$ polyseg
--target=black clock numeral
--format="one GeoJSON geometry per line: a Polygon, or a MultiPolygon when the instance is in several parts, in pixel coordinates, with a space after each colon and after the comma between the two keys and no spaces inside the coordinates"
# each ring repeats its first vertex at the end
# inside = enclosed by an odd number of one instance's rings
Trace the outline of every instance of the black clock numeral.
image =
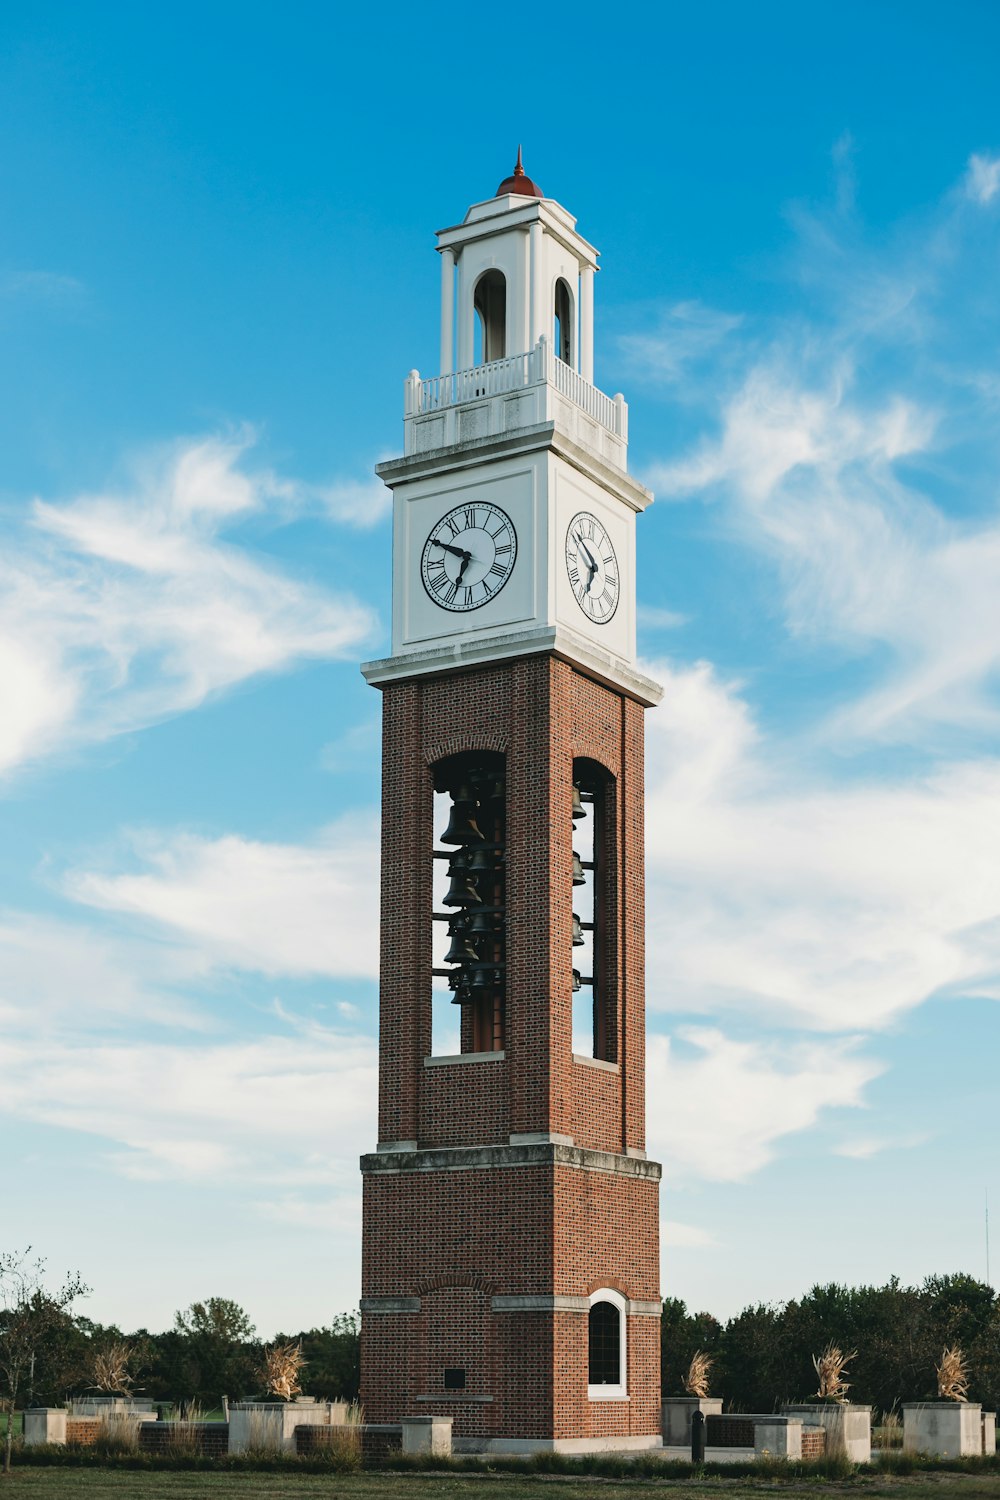
{"type": "Polygon", "coordinates": [[[610,566],[614,561],[614,554],[610,554],[608,555],[603,555],[603,560],[606,566],[610,566]]]}
{"type": "Polygon", "coordinates": [[[462,591],[462,603],[464,607],[468,607],[472,605],[473,599],[473,586],[465,586],[462,591]]]}
{"type": "Polygon", "coordinates": [[[464,527],[468,530],[477,528],[476,515],[475,509],[467,509],[464,513],[464,527]]]}
{"type": "Polygon", "coordinates": [[[453,516],[446,517],[445,523],[449,529],[450,535],[454,540],[459,534],[461,529],[459,524],[453,516]]]}
{"type": "Polygon", "coordinates": [[[568,570],[568,575],[574,589],[578,586],[581,580],[578,569],[575,565],[569,565],[568,570]]]}
{"type": "Polygon", "coordinates": [[[497,557],[507,555],[512,551],[511,546],[508,542],[507,544],[495,546],[495,553],[497,557]]]}
{"type": "Polygon", "coordinates": [[[503,578],[505,575],[507,570],[504,566],[495,561],[494,562],[489,571],[490,575],[494,575],[503,578]]]}
{"type": "Polygon", "coordinates": [[[444,596],[446,604],[452,604],[456,598],[458,590],[458,585],[449,581],[449,586],[445,592],[444,596]]]}
{"type": "Polygon", "coordinates": [[[617,589],[618,585],[618,579],[617,575],[609,570],[606,575],[606,581],[609,587],[617,589]]]}

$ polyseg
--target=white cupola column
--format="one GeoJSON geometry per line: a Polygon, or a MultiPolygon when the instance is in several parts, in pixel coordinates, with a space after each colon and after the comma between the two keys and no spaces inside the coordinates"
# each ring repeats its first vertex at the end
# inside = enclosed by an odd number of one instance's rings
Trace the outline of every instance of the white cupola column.
{"type": "Polygon", "coordinates": [[[530,319],[528,348],[535,348],[542,333],[548,333],[551,337],[551,331],[546,325],[544,287],[544,263],[543,226],[538,220],[530,224],[530,319]]]}
{"type": "Polygon", "coordinates": [[[451,373],[454,367],[454,312],[455,290],[454,284],[455,258],[453,250],[445,247],[441,252],[441,340],[439,373],[446,374],[451,373]]]}
{"type": "Polygon", "coordinates": [[[589,266],[583,266],[580,275],[579,372],[586,381],[593,385],[594,375],[594,269],[589,266]]]}

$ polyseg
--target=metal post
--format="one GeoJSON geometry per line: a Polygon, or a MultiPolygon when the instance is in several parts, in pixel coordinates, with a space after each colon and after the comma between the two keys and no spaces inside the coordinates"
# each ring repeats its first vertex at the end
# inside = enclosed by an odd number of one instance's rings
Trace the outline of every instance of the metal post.
{"type": "Polygon", "coordinates": [[[693,1464],[700,1464],[705,1462],[705,1439],[706,1419],[704,1413],[700,1410],[696,1410],[692,1413],[691,1426],[691,1460],[693,1464]]]}

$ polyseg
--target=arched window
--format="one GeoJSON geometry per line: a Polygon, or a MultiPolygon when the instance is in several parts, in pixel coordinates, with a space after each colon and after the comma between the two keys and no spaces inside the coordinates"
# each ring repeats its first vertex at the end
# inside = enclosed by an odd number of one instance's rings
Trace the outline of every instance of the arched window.
{"type": "Polygon", "coordinates": [[[504,358],[506,350],[506,283],[503,273],[495,269],[491,269],[482,275],[476,285],[474,295],[474,308],[476,315],[476,322],[474,342],[474,361],[476,365],[504,358]]]}
{"type": "Polygon", "coordinates": [[[573,347],[573,303],[571,291],[566,281],[561,278],[556,281],[554,305],[554,323],[553,346],[557,357],[568,364],[572,364],[573,347]]]}
{"type": "Polygon", "coordinates": [[[588,1322],[588,1395],[591,1400],[625,1399],[627,1395],[626,1335],[627,1329],[627,1300],[617,1292],[604,1288],[591,1294],[588,1322]]]}

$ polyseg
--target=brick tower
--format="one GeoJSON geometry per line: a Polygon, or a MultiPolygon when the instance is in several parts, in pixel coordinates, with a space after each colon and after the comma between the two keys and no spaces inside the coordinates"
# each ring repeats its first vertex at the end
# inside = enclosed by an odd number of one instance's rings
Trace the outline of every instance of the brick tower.
{"type": "Polygon", "coordinates": [[[593,386],[593,281],[598,253],[575,232],[575,220],[524,175],[519,157],[515,174],[438,238],[442,269],[441,374],[405,382],[404,456],[378,466],[394,497],[393,655],[362,669],[383,694],[383,753],[379,1125],[378,1150],[365,1156],[361,1395],[369,1422],[450,1414],[457,1448],[498,1452],[652,1447],[660,1445],[658,1167],[644,1152],[644,975],[643,714],[660,690],[635,670],[635,519],[653,497],[626,473],[627,406],[593,386]]]}

